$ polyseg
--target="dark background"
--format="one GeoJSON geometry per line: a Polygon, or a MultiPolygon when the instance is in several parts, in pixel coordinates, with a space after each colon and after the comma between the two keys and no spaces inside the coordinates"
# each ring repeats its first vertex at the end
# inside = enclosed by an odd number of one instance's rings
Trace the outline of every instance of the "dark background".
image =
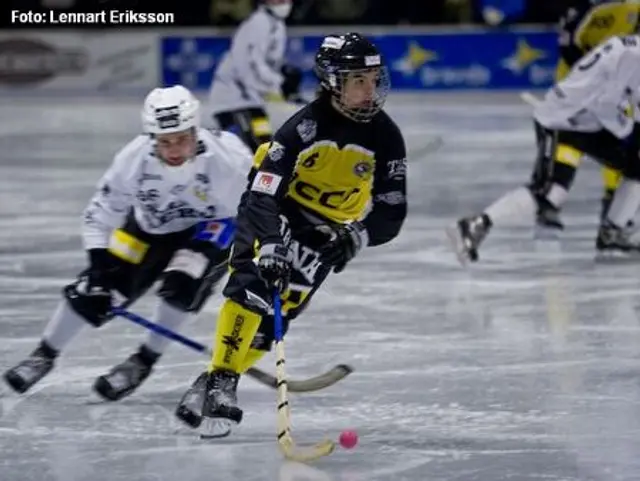
{"type": "MultiPolygon", "coordinates": [[[[288,21],[288,25],[423,25],[484,23],[481,14],[483,0],[296,0],[293,12],[288,21]]],[[[257,0],[55,0],[2,0],[0,7],[0,28],[34,28],[33,25],[11,25],[9,12],[13,9],[24,11],[46,11],[51,10],[88,12],[106,9],[130,9],[140,12],[170,12],[175,14],[176,26],[235,26],[253,10],[257,0]]],[[[526,0],[525,11],[510,23],[555,23],[568,4],[570,0],[526,0]]],[[[145,25],[135,25],[128,28],[139,28],[145,25]]],[[[92,25],[85,28],[105,28],[92,25]]]]}

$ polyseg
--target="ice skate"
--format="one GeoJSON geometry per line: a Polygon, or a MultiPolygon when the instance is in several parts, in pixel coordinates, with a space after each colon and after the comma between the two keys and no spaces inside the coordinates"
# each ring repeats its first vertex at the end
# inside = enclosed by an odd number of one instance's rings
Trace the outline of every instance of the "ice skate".
{"type": "Polygon", "coordinates": [[[5,382],[17,393],[24,393],[48,374],[54,368],[55,352],[50,347],[43,343],[39,347],[31,353],[29,357],[4,373],[5,382]]]}
{"type": "Polygon", "coordinates": [[[452,246],[461,264],[466,265],[469,261],[474,262],[478,260],[478,247],[484,239],[489,231],[491,226],[491,222],[487,215],[483,214],[472,217],[462,218],[453,226],[449,227],[446,231],[452,246]]]}
{"type": "Polygon", "coordinates": [[[602,260],[621,258],[625,259],[631,257],[640,259],[640,245],[630,239],[631,233],[628,228],[621,228],[616,226],[608,221],[604,221],[600,226],[596,242],[596,258],[602,260]]]}
{"type": "Polygon", "coordinates": [[[178,419],[190,427],[194,428],[198,428],[202,421],[202,413],[206,395],[208,374],[207,372],[202,372],[191,386],[185,393],[177,406],[175,414],[178,419]]]}
{"type": "Polygon", "coordinates": [[[241,409],[237,406],[237,397],[236,392],[239,379],[239,375],[235,373],[227,371],[215,371],[208,375],[206,383],[206,395],[202,412],[203,419],[200,429],[200,436],[204,439],[225,437],[229,435],[233,427],[241,422],[243,413],[241,409]]]}
{"type": "Polygon", "coordinates": [[[545,201],[544,205],[540,205],[536,214],[536,218],[535,237],[538,239],[558,239],[561,231],[564,231],[564,225],[560,217],[560,211],[549,203],[545,201]]]}
{"type": "Polygon", "coordinates": [[[143,347],[140,352],[133,354],[124,362],[115,366],[109,373],[98,377],[95,381],[93,387],[94,391],[102,398],[109,401],[117,401],[133,393],[152,372],[152,362],[145,362],[143,351],[149,350],[143,347]]]}

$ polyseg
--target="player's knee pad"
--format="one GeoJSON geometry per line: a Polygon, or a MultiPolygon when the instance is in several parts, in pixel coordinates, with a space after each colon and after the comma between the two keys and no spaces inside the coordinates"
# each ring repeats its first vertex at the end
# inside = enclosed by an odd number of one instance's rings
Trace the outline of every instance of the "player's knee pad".
{"type": "Polygon", "coordinates": [[[110,320],[113,317],[104,317],[101,313],[97,312],[91,299],[78,290],[78,286],[81,281],[77,281],[66,286],[63,290],[63,294],[72,309],[88,323],[96,328],[100,327],[110,320]]]}
{"type": "Polygon", "coordinates": [[[188,312],[193,312],[198,311],[212,292],[211,286],[202,286],[202,291],[200,293],[201,281],[192,277],[186,273],[178,271],[171,271],[165,274],[163,281],[157,293],[159,297],[173,307],[181,311],[188,312]]]}
{"type": "Polygon", "coordinates": [[[163,280],[157,294],[170,305],[179,310],[186,312],[198,312],[213,292],[213,285],[223,277],[225,269],[221,266],[212,269],[210,260],[204,254],[187,249],[177,251],[164,274],[163,280]]]}

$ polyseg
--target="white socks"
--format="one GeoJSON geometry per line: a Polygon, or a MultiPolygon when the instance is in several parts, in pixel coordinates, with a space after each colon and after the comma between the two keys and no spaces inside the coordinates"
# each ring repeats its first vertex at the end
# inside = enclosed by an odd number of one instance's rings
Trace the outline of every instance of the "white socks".
{"type": "Polygon", "coordinates": [[[63,299],[52,316],[43,333],[43,340],[51,347],[60,353],[70,342],[88,323],[72,309],[67,300],[63,299]]]}
{"type": "Polygon", "coordinates": [[[624,179],[622,183],[616,191],[607,216],[608,220],[616,226],[620,228],[626,227],[629,221],[633,219],[640,206],[640,182],[635,180],[624,179]]]}
{"type": "Polygon", "coordinates": [[[491,220],[493,225],[512,222],[516,220],[521,220],[524,216],[528,216],[524,219],[533,223],[534,216],[537,209],[537,204],[533,196],[527,187],[520,187],[507,193],[498,199],[487,208],[484,212],[491,220]]]}
{"type": "MultiPolygon", "coordinates": [[[[158,302],[153,319],[156,323],[173,331],[177,331],[182,324],[190,317],[190,313],[184,312],[173,307],[167,303],[162,299],[158,299],[158,302]]],[[[162,354],[170,341],[169,339],[165,337],[150,331],[144,345],[157,354],[162,354]]]]}

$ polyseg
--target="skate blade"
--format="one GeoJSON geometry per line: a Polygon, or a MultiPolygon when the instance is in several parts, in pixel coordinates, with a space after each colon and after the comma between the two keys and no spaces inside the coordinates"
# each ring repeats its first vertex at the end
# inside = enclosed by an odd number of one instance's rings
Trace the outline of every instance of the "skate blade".
{"type": "Polygon", "coordinates": [[[208,418],[204,417],[200,427],[200,439],[206,440],[207,439],[218,439],[227,437],[231,434],[233,427],[237,424],[230,420],[219,418],[208,418]]]}
{"type": "Polygon", "coordinates": [[[536,225],[534,229],[534,240],[551,241],[557,241],[561,239],[561,235],[562,231],[556,228],[547,227],[536,225]]]}
{"type": "Polygon", "coordinates": [[[613,264],[626,262],[631,261],[640,261],[640,254],[621,251],[611,250],[605,250],[596,252],[595,259],[596,262],[606,264],[613,264]]]}
{"type": "Polygon", "coordinates": [[[462,267],[467,267],[470,260],[463,246],[463,241],[460,235],[459,230],[457,224],[456,225],[447,227],[445,231],[449,241],[449,244],[457,258],[462,267]]]}

